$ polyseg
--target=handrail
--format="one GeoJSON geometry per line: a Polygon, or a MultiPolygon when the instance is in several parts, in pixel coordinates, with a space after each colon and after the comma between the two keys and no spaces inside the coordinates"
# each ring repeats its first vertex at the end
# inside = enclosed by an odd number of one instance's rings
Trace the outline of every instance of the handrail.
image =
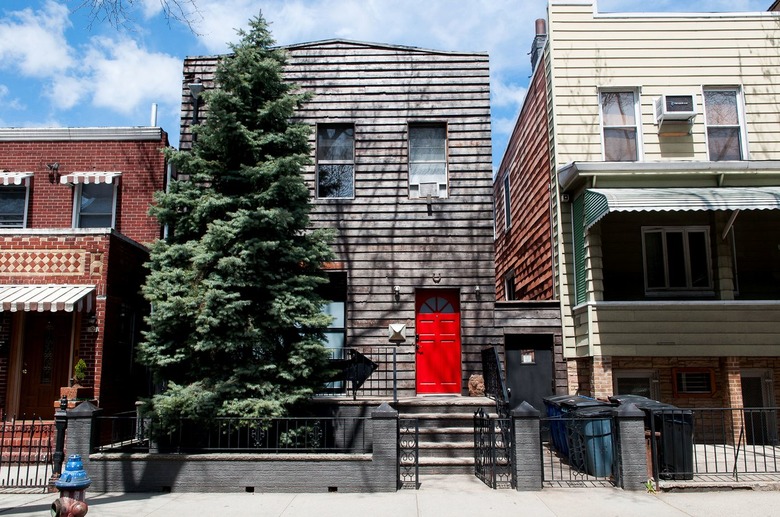
{"type": "Polygon", "coordinates": [[[509,403],[510,391],[506,386],[503,375],[503,371],[497,349],[494,345],[481,351],[482,365],[485,390],[485,395],[496,402],[496,409],[499,416],[505,418],[509,418],[509,403]]]}

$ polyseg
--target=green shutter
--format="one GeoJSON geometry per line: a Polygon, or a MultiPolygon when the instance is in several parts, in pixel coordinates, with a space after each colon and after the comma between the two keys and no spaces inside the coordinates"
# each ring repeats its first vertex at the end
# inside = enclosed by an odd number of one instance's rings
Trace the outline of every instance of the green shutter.
{"type": "Polygon", "coordinates": [[[573,201],[572,206],[572,222],[574,265],[575,287],[575,305],[583,304],[586,300],[587,291],[586,270],[585,249],[584,226],[584,196],[580,196],[573,201]]]}

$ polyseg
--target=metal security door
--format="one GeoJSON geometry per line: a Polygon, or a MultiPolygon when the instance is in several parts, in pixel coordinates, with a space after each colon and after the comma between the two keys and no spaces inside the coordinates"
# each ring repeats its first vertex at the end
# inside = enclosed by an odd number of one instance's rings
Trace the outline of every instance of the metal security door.
{"type": "Polygon", "coordinates": [[[417,292],[416,301],[416,354],[417,368],[416,385],[418,394],[461,393],[461,352],[459,294],[457,290],[422,290],[417,292]]]}

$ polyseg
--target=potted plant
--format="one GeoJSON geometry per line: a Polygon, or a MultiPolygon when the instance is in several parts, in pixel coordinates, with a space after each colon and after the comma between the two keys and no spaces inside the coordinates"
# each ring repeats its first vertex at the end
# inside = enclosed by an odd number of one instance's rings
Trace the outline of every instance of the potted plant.
{"type": "Polygon", "coordinates": [[[92,388],[83,386],[81,383],[85,380],[87,373],[87,367],[86,363],[83,359],[79,358],[74,365],[73,375],[70,381],[70,386],[61,388],[60,393],[61,397],[65,396],[69,400],[89,399],[92,395],[92,388]]]}

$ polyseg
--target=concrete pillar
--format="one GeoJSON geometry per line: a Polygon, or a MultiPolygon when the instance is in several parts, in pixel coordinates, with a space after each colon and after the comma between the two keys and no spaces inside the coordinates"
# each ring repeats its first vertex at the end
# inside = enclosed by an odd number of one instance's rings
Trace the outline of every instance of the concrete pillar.
{"type": "Polygon", "coordinates": [[[513,474],[516,481],[516,491],[522,491],[541,490],[543,481],[541,449],[540,424],[540,412],[528,403],[524,401],[510,413],[514,424],[514,457],[512,461],[513,474]]]}
{"type": "Polygon", "coordinates": [[[617,448],[616,453],[617,457],[616,480],[618,486],[627,490],[645,490],[647,478],[647,458],[644,425],[644,413],[631,403],[617,407],[613,411],[613,416],[615,420],[616,438],[615,443],[617,448]]]}
{"type": "Polygon", "coordinates": [[[371,418],[373,430],[373,453],[374,491],[393,492],[398,489],[398,412],[385,402],[371,412],[371,418]]]}

